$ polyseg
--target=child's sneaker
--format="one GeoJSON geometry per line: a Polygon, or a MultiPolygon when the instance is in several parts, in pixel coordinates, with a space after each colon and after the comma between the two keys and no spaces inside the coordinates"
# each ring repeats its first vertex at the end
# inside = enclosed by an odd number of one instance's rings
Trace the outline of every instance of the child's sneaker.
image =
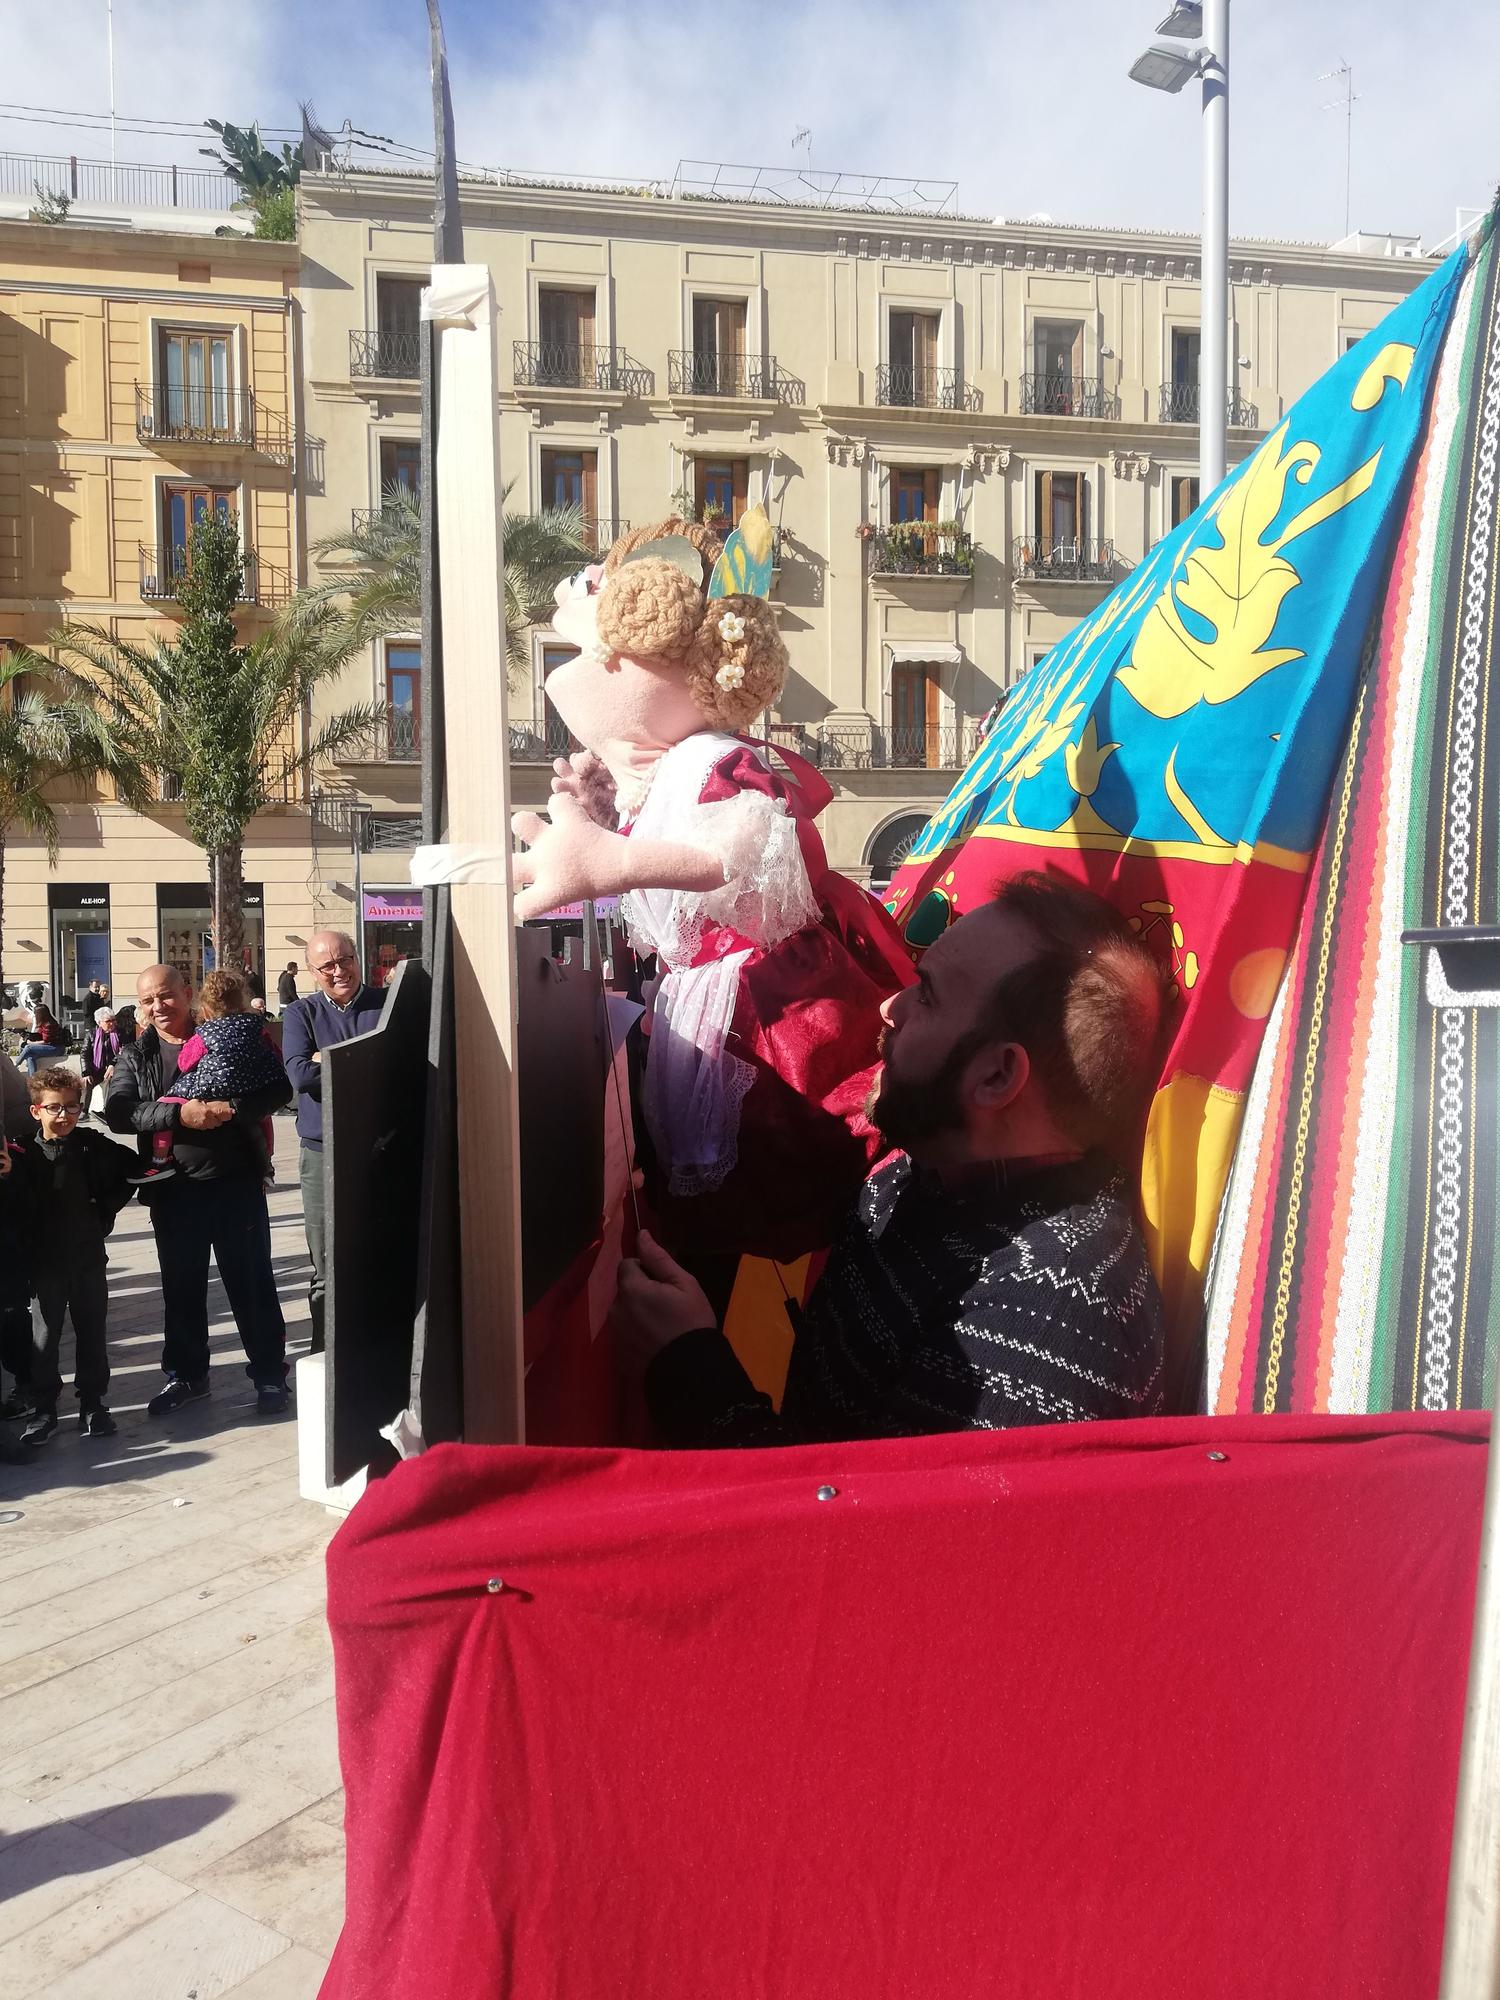
{"type": "Polygon", "coordinates": [[[127,1184],[139,1188],[149,1187],[174,1178],[177,1170],[173,1164],[158,1165],[154,1163],[144,1169],[127,1176],[127,1184]]]}
{"type": "Polygon", "coordinates": [[[52,1409],[39,1409],[21,1435],[20,1443],[25,1446],[40,1445],[50,1440],[59,1428],[58,1418],[52,1409]]]}
{"type": "Polygon", "coordinates": [[[103,1405],[83,1409],[80,1414],[79,1429],[82,1436],[96,1438],[117,1435],[118,1426],[111,1414],[103,1405]]]}

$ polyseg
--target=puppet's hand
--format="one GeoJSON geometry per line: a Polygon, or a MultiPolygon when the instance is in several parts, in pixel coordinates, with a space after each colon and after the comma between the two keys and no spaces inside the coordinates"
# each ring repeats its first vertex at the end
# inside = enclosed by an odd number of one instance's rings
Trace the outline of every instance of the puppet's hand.
{"type": "Polygon", "coordinates": [[[617,821],[614,781],[603,761],[590,751],[581,750],[554,761],[552,787],[553,794],[566,794],[578,800],[590,818],[599,825],[613,830],[617,821]]]}
{"type": "Polygon", "coordinates": [[[513,858],[515,920],[525,921],[572,902],[618,893],[628,839],[595,823],[577,797],[562,791],[553,794],[547,819],[533,812],[518,812],[512,816],[512,831],[527,846],[527,852],[513,858]]]}

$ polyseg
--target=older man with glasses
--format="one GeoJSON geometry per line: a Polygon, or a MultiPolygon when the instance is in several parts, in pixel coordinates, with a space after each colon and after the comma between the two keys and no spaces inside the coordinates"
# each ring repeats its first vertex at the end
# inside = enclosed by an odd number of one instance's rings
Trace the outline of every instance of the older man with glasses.
{"type": "Polygon", "coordinates": [[[313,993],[295,1000],[281,1015],[283,1061],[297,1093],[297,1127],[301,1144],[300,1177],[306,1237],[313,1273],[308,1297],[312,1326],[311,1353],[323,1351],[326,1266],[321,1053],[333,1043],[349,1040],[379,1025],[384,995],[364,982],[354,939],[341,931],[322,931],[311,937],[306,950],[306,963],[316,985],[313,993]]]}

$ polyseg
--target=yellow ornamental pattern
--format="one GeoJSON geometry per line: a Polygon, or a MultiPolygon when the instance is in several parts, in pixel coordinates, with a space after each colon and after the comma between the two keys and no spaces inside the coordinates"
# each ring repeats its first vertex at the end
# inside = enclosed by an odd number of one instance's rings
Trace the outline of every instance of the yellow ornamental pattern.
{"type": "MultiPolygon", "coordinates": [[[[1329,491],[1293,517],[1273,539],[1266,539],[1283,505],[1289,480],[1306,487],[1322,463],[1322,448],[1306,440],[1284,447],[1288,428],[1284,422],[1256,453],[1242,477],[1227,489],[1209,521],[1222,538],[1217,546],[1195,545],[1182,558],[1182,576],[1161,593],[1144,620],[1129,663],[1119,671],[1119,681],[1144,708],[1162,719],[1180,716],[1202,701],[1213,705],[1232,701],[1268,671],[1304,656],[1297,646],[1270,643],[1284,602],[1302,581],[1299,571],[1284,553],[1300,537],[1359,498],[1372,484],[1381,458],[1379,450],[1329,491]]],[[[1404,386],[1414,350],[1389,343],[1364,371],[1350,398],[1353,409],[1369,410],[1379,402],[1388,381],[1404,386]]]]}

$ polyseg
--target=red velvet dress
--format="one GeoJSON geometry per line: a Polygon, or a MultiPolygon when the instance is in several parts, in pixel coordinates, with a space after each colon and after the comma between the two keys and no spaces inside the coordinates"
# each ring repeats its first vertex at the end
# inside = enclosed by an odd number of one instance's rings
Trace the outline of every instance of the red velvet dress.
{"type": "Polygon", "coordinates": [[[652,1007],[644,1107],[657,1162],[655,1194],[666,1240],[679,1253],[739,1252],[790,1258],[825,1245],[866,1173],[886,1148],[862,1112],[877,1063],[881,1003],[913,978],[912,962],[885,910],[868,893],[830,868],[814,820],[833,795],[822,777],[801,759],[786,758],[791,776],[771,767],[763,750],[741,739],[704,731],[662,757],[642,808],[625,830],[705,848],[724,861],[726,887],[706,894],[634,891],[621,905],[637,949],[656,952],[665,973],[652,1007]]]}

